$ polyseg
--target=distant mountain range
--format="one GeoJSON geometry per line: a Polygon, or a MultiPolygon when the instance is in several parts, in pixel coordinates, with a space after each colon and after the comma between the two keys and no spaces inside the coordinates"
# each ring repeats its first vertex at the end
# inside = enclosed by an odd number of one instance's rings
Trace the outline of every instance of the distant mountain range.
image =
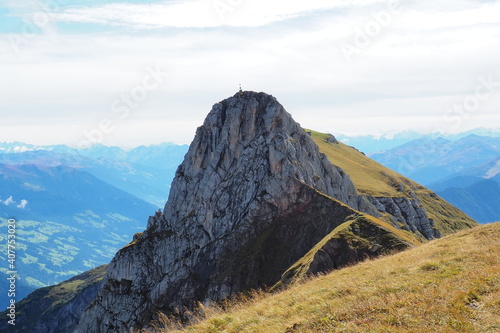
{"type": "Polygon", "coordinates": [[[467,169],[428,186],[437,193],[455,206],[459,207],[465,212],[479,222],[492,222],[500,220],[500,156],[484,164],[467,169]]]}
{"type": "Polygon", "coordinates": [[[132,194],[159,207],[163,206],[167,198],[170,185],[177,167],[181,162],[187,150],[187,145],[177,145],[170,143],[148,146],[140,146],[130,151],[126,151],[118,147],[109,147],[101,145],[95,145],[85,149],[77,150],[64,145],[46,146],[38,146],[15,142],[13,143],[0,143],[0,163],[9,164],[33,164],[43,166],[53,166],[64,165],[87,172],[104,181],[116,187],[132,194]]]}
{"type": "Polygon", "coordinates": [[[378,152],[385,151],[405,144],[412,141],[420,139],[429,139],[442,138],[449,141],[455,141],[472,134],[480,136],[493,137],[498,137],[500,130],[493,130],[482,128],[477,128],[465,132],[454,134],[435,133],[423,134],[413,131],[405,131],[389,135],[387,134],[379,136],[372,135],[352,136],[334,133],[338,140],[346,144],[350,145],[367,154],[372,154],[378,152]]]}
{"type": "Polygon", "coordinates": [[[442,138],[422,138],[385,151],[370,154],[371,157],[380,163],[434,190],[439,195],[468,214],[479,222],[486,223],[500,220],[500,136],[480,136],[472,134],[454,141],[442,138]]]}
{"type": "MultiPolygon", "coordinates": [[[[15,143],[0,143],[0,228],[6,228],[7,220],[14,217],[17,221],[17,241],[16,266],[21,273],[16,296],[19,300],[36,288],[60,282],[84,271],[109,262],[116,251],[128,243],[134,233],[144,230],[148,217],[164,204],[176,167],[182,160],[187,147],[167,144],[146,147],[142,146],[128,152],[116,147],[95,146],[85,150],[76,150],[64,145],[44,147],[15,143]]],[[[6,242],[0,241],[0,260],[6,262],[6,242]]],[[[7,293],[3,290],[6,286],[3,282],[0,286],[0,305],[4,305],[7,293]]],[[[4,279],[7,268],[0,267],[0,278],[4,279]]]]}

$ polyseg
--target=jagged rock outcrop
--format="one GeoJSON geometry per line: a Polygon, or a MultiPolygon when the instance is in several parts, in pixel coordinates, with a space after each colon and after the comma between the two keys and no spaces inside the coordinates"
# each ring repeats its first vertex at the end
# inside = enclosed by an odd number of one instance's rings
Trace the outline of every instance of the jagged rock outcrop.
{"type": "Polygon", "coordinates": [[[434,222],[428,215],[424,207],[420,204],[420,200],[413,195],[412,198],[404,197],[371,197],[367,197],[374,206],[382,213],[388,213],[391,221],[394,225],[403,229],[411,231],[422,236],[426,239],[432,239],[441,237],[439,231],[434,228],[434,222]]]}
{"type": "MultiPolygon", "coordinates": [[[[222,299],[238,292],[265,285],[271,286],[280,281],[282,274],[336,228],[348,220],[363,213],[380,218],[385,212],[396,226],[405,227],[428,238],[434,237],[431,222],[416,201],[359,196],[350,178],[343,170],[335,166],[321,153],[312,139],[272,96],[263,93],[242,92],[215,105],[200,128],[175,176],[168,201],[163,212],[158,212],[149,219],[147,229],[117,254],[109,266],[102,290],[84,313],[76,330],[80,333],[123,332],[147,326],[159,312],[179,315],[199,302],[222,299]]],[[[318,267],[330,266],[326,257],[315,261],[318,267]]],[[[324,249],[335,248],[330,241],[324,249]]],[[[370,250],[377,252],[379,243],[370,250]]]]}
{"type": "Polygon", "coordinates": [[[293,179],[313,187],[319,191],[340,201],[355,209],[375,214],[375,211],[363,198],[359,197],[353,184],[345,172],[331,163],[318,149],[314,142],[273,97],[262,93],[244,92],[215,105],[207,117],[203,126],[199,128],[183,163],[179,168],[172,184],[171,194],[165,208],[165,218],[169,221],[177,221],[183,219],[196,211],[195,222],[204,226],[207,232],[223,234],[227,231],[227,227],[222,225],[212,228],[212,220],[224,214],[222,221],[231,221],[248,213],[252,216],[262,215],[285,209],[294,201],[294,197],[283,197],[282,194],[293,194],[293,189],[288,189],[288,183],[293,179]]]}
{"type": "Polygon", "coordinates": [[[147,230],[128,246],[117,253],[110,265],[103,290],[85,313],[76,332],[120,332],[131,327],[141,327],[148,324],[157,311],[177,313],[199,301],[224,298],[235,292],[277,282],[284,271],[355,210],[379,215],[372,204],[358,194],[348,175],[329,161],[318,149],[312,140],[273,97],[263,93],[243,92],[215,105],[198,131],[184,161],[178,169],[163,214],[159,213],[149,220],[147,230]],[[334,203],[327,207],[330,215],[318,215],[326,205],[317,204],[324,201],[334,203]]]}
{"type": "Polygon", "coordinates": [[[337,139],[336,139],[334,135],[330,134],[329,135],[327,139],[328,142],[332,143],[337,144],[339,143],[337,139]]]}

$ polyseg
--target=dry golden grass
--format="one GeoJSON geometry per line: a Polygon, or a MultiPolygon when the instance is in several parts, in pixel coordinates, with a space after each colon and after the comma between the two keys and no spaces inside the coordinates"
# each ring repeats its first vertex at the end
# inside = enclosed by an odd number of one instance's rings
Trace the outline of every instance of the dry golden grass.
{"type": "Polygon", "coordinates": [[[275,290],[283,287],[283,283],[297,282],[307,277],[309,269],[316,256],[328,242],[335,238],[347,240],[353,250],[364,252],[371,246],[372,241],[382,244],[387,249],[380,253],[396,253],[408,247],[421,245],[422,244],[413,233],[397,229],[391,225],[374,217],[360,213],[361,217],[355,218],[344,223],[336,228],[319,242],[306,254],[286,271],[282,276],[282,280],[270,289],[275,290]],[[360,223],[366,226],[368,225],[376,227],[381,231],[372,234],[372,238],[364,238],[355,234],[350,230],[353,224],[359,227],[360,223]]]}
{"type": "Polygon", "coordinates": [[[354,148],[342,143],[334,144],[327,141],[329,135],[314,131],[306,130],[310,132],[313,140],[318,146],[321,153],[324,153],[333,164],[338,166],[348,173],[359,192],[363,194],[375,196],[398,197],[410,193],[412,182],[407,178],[369,158],[354,148]]]}
{"type": "Polygon", "coordinates": [[[359,264],[291,286],[288,290],[273,294],[258,292],[250,299],[234,300],[226,312],[215,306],[203,308],[206,318],[191,326],[178,330],[165,330],[161,332],[287,332],[426,332],[500,332],[500,223],[476,227],[429,243],[404,252],[359,264]]]}
{"type": "Polygon", "coordinates": [[[369,158],[354,148],[342,143],[335,144],[327,141],[329,135],[322,133],[308,130],[311,134],[312,138],[319,148],[320,152],[325,154],[331,162],[344,170],[350,177],[360,194],[378,197],[400,197],[404,196],[409,197],[413,194],[419,199],[422,206],[426,209],[428,216],[434,220],[436,228],[441,232],[441,235],[448,235],[463,229],[472,227],[478,224],[458,209],[447,202],[428,189],[369,158]]]}

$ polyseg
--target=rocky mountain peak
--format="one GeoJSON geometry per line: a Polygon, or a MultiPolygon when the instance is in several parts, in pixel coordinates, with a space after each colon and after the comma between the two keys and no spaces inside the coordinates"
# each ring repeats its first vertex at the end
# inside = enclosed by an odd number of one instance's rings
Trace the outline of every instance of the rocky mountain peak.
{"type": "Polygon", "coordinates": [[[192,307],[193,302],[220,299],[246,289],[276,283],[283,272],[343,219],[322,222],[317,218],[311,223],[310,218],[323,208],[306,213],[307,209],[313,209],[311,202],[335,198],[347,206],[334,204],[341,217],[354,213],[350,208],[377,213],[371,204],[358,194],[349,177],[320,153],[316,144],[275,98],[267,94],[246,91],[215,104],[196,135],[183,162],[177,170],[165,209],[149,219],[147,230],[116,255],[109,267],[103,289],[81,319],[77,332],[113,332],[146,325],[158,311],[182,314],[183,309],[192,307]],[[269,258],[271,248],[278,255],[269,258]],[[283,248],[273,248],[277,243],[283,248]],[[282,256],[279,251],[288,251],[282,256]],[[295,226],[286,225],[293,221],[295,226]]]}
{"type": "MultiPolygon", "coordinates": [[[[382,199],[360,196],[347,174],[320,152],[316,144],[275,98],[267,94],[246,91],[215,104],[196,135],[182,163],[177,170],[165,208],[149,218],[147,229],[117,254],[109,265],[102,289],[82,316],[76,331],[84,333],[119,332],[147,326],[158,312],[182,316],[186,309],[192,309],[196,302],[223,299],[235,293],[262,286],[271,286],[280,281],[283,273],[337,227],[364,212],[376,217],[381,215],[378,210],[385,213],[394,211],[404,222],[404,216],[412,217],[412,231],[424,230],[432,236],[431,226],[423,208],[413,209],[411,199],[386,203],[382,199]]],[[[361,256],[353,249],[343,258],[344,265],[361,256]]],[[[370,226],[372,235],[379,234],[380,226],[370,226]]],[[[350,249],[350,245],[344,241],[342,248],[350,249]]]]}
{"type": "Polygon", "coordinates": [[[360,200],[350,179],[342,170],[333,166],[324,155],[320,154],[316,145],[309,136],[274,97],[268,94],[245,91],[238,93],[232,97],[215,104],[202,126],[198,129],[184,161],[177,171],[164,212],[166,221],[179,224],[175,227],[199,225],[203,227],[210,237],[217,237],[231,230],[236,222],[241,220],[244,216],[260,216],[279,211],[286,211],[290,203],[296,199],[292,194],[297,183],[306,184],[327,195],[335,198],[358,209],[360,200]]]}

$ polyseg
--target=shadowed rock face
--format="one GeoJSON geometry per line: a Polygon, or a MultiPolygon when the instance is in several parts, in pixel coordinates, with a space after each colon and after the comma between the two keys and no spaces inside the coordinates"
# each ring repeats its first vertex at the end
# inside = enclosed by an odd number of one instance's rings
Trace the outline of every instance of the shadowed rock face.
{"type": "Polygon", "coordinates": [[[278,281],[282,272],[349,215],[355,213],[350,207],[378,216],[372,204],[358,194],[349,177],[339,168],[332,165],[306,133],[273,97],[264,93],[242,92],[215,105],[198,131],[183,162],[178,168],[164,212],[151,217],[146,231],[129,246],[121,250],[111,262],[103,289],[81,319],[77,332],[120,332],[130,327],[143,327],[152,319],[157,311],[182,313],[183,308],[191,308],[195,301],[224,298],[235,292],[262,285],[271,285],[278,281]],[[331,201],[329,209],[332,215],[327,223],[311,210],[318,201],[331,201]],[[343,202],[345,206],[324,196],[343,202]]]}

